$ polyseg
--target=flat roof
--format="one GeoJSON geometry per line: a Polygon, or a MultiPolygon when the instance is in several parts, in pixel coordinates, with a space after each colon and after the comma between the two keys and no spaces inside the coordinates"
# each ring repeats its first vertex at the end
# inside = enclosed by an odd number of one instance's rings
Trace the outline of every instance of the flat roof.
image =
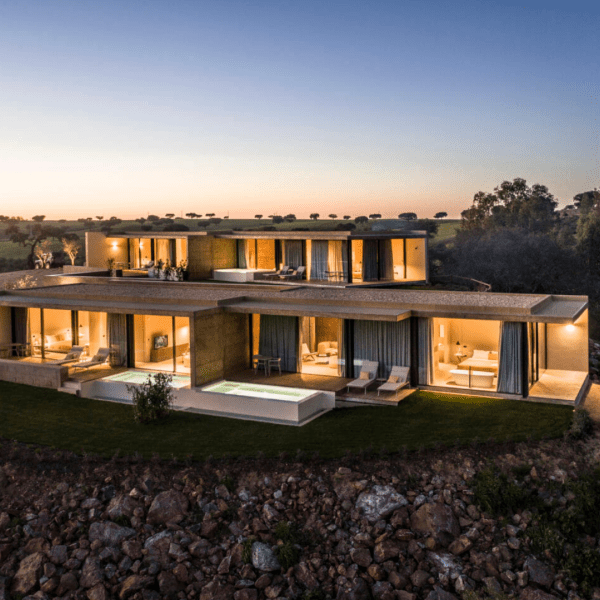
{"type": "MultiPolygon", "coordinates": [[[[409,316],[430,316],[469,319],[532,321],[567,324],[575,322],[588,306],[588,298],[584,296],[508,294],[486,292],[461,292],[438,290],[416,290],[367,288],[329,288],[209,283],[109,280],[105,282],[76,283],[8,291],[0,295],[0,306],[39,306],[88,310],[129,311],[138,314],[160,310],[160,314],[191,313],[212,308],[243,312],[279,311],[272,314],[287,314],[390,320],[400,320],[409,316]]],[[[62,276],[61,281],[70,279],[62,276]]]]}
{"type": "Polygon", "coordinates": [[[221,231],[210,231],[154,232],[150,231],[114,233],[106,236],[107,238],[152,239],[200,237],[207,236],[224,239],[309,239],[322,240],[377,239],[427,238],[427,231],[419,230],[364,231],[315,230],[307,231],[287,231],[283,230],[275,231],[245,230],[241,231],[227,230],[221,231]]]}

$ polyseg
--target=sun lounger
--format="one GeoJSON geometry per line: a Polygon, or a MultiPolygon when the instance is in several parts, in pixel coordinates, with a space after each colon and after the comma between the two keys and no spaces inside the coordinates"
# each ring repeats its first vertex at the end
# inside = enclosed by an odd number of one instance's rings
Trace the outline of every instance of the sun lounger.
{"type": "Polygon", "coordinates": [[[81,369],[85,370],[96,366],[104,364],[108,359],[110,355],[110,348],[100,348],[97,353],[88,361],[80,363],[73,365],[73,369],[81,369]]]}
{"type": "Polygon", "coordinates": [[[408,377],[409,375],[409,367],[405,367],[393,366],[388,381],[378,387],[378,397],[381,391],[392,392],[397,393],[401,389],[409,385],[408,377]]]}
{"type": "Polygon", "coordinates": [[[350,388],[363,389],[366,395],[367,388],[376,380],[379,363],[375,361],[363,361],[359,378],[346,384],[349,392],[350,388]]]}
{"type": "Polygon", "coordinates": [[[85,348],[81,346],[72,346],[71,350],[67,353],[63,359],[53,360],[46,363],[46,364],[57,365],[63,365],[75,362],[78,362],[85,348]]]}
{"type": "Polygon", "coordinates": [[[280,270],[272,273],[267,273],[262,275],[263,279],[275,278],[279,277],[279,276],[288,274],[290,270],[290,266],[283,266],[280,270]]]}
{"type": "Polygon", "coordinates": [[[278,276],[282,280],[299,280],[303,279],[306,268],[305,266],[299,266],[295,272],[282,275],[278,276]]]}

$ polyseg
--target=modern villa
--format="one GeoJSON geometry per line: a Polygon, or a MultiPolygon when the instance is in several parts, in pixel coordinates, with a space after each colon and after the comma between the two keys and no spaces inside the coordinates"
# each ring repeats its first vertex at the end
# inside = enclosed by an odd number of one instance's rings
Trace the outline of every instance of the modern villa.
{"type": "Polygon", "coordinates": [[[407,366],[409,387],[452,393],[576,405],[588,386],[588,299],[582,296],[528,295],[422,289],[429,282],[426,232],[218,232],[135,233],[108,235],[92,231],[86,234],[86,267],[67,268],[56,276],[49,270],[37,287],[0,291],[0,379],[69,391],[85,397],[121,400],[128,398],[127,384],[140,383],[150,372],[172,372],[177,406],[187,411],[302,425],[335,406],[335,399],[396,403],[406,394],[380,391],[381,384],[395,380],[391,369],[407,366]],[[164,280],[165,265],[185,265],[186,281],[164,280]],[[77,347],[76,360],[64,360],[77,347]],[[106,360],[97,354],[105,348],[106,360]]]}

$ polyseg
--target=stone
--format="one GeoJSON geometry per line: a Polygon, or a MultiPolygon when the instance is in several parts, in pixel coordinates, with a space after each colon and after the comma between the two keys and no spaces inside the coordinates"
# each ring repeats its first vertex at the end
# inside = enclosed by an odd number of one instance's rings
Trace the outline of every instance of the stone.
{"type": "Polygon", "coordinates": [[[389,539],[385,539],[374,546],[373,556],[376,563],[383,563],[388,560],[392,560],[396,558],[400,553],[400,549],[398,543],[394,541],[389,539]]]}
{"type": "Polygon", "coordinates": [[[142,555],[142,546],[140,542],[136,540],[125,540],[122,545],[121,548],[124,554],[133,560],[141,559],[142,555]]]}
{"type": "Polygon", "coordinates": [[[87,596],[88,600],[109,600],[109,596],[107,590],[103,584],[98,584],[87,591],[87,596]]]}
{"type": "Polygon", "coordinates": [[[18,570],[13,580],[11,591],[13,595],[19,595],[24,596],[30,593],[37,585],[42,573],[44,555],[40,552],[28,555],[20,562],[18,570]]]}
{"type": "Polygon", "coordinates": [[[100,561],[94,557],[88,556],[85,561],[82,570],[80,580],[80,585],[85,588],[92,588],[103,581],[103,574],[100,565],[100,561]]]}
{"type": "Polygon", "coordinates": [[[367,569],[367,573],[373,580],[377,581],[381,581],[385,579],[387,574],[381,565],[377,564],[371,564],[367,569]]]}
{"type": "Polygon", "coordinates": [[[218,574],[222,575],[227,574],[229,573],[231,566],[231,555],[229,555],[224,558],[223,559],[220,563],[217,570],[218,574]]]}
{"type": "Polygon", "coordinates": [[[134,510],[138,504],[129,496],[119,495],[113,498],[110,502],[107,509],[107,513],[110,519],[113,520],[122,517],[131,518],[134,510]]]}
{"type": "Polygon", "coordinates": [[[336,600],[371,600],[371,593],[367,584],[363,578],[355,578],[350,581],[348,581],[344,584],[339,586],[338,591],[336,596],[336,600]]]}
{"type": "Polygon", "coordinates": [[[396,571],[391,571],[388,577],[388,581],[393,585],[395,589],[399,590],[405,588],[408,583],[408,578],[403,574],[401,574],[396,571]]]}
{"type": "Polygon", "coordinates": [[[531,582],[548,589],[550,588],[554,580],[554,575],[551,569],[542,562],[529,555],[524,564],[524,568],[528,573],[529,582],[531,582]]]}
{"type": "Polygon", "coordinates": [[[148,512],[147,521],[152,524],[165,524],[170,522],[177,523],[183,519],[187,512],[189,503],[187,497],[177,490],[168,490],[157,495],[154,499],[148,512]]]}
{"type": "Polygon", "coordinates": [[[441,574],[453,578],[462,572],[462,567],[454,555],[448,553],[438,552],[428,552],[427,557],[428,561],[434,566],[436,571],[441,574]]]}
{"type": "Polygon", "coordinates": [[[391,583],[382,581],[377,581],[371,588],[373,600],[395,600],[396,596],[394,589],[391,583]]]}
{"type": "Polygon", "coordinates": [[[124,527],[112,522],[95,522],[90,526],[89,533],[89,538],[92,542],[97,540],[108,546],[118,546],[122,541],[135,535],[135,530],[127,527],[124,527]]]}
{"type": "Polygon", "coordinates": [[[518,600],[557,600],[557,597],[551,594],[539,589],[535,589],[530,587],[526,587],[521,593],[518,600]]]}
{"type": "Polygon", "coordinates": [[[167,597],[176,596],[182,589],[182,585],[177,579],[174,574],[168,571],[161,571],[157,578],[160,592],[163,597],[167,597]]]}
{"type": "Polygon", "coordinates": [[[279,570],[281,567],[275,555],[269,546],[261,542],[253,542],[251,552],[252,563],[255,568],[264,571],[270,572],[279,570]]]}
{"type": "Polygon", "coordinates": [[[312,590],[317,588],[319,584],[318,580],[308,567],[306,563],[300,562],[294,569],[294,574],[297,581],[305,588],[309,590],[312,590]]]}
{"type": "Polygon", "coordinates": [[[136,592],[150,586],[154,580],[151,576],[131,575],[122,582],[119,593],[119,598],[123,600],[134,594],[136,592]]]}
{"type": "Polygon", "coordinates": [[[372,562],[372,558],[371,553],[367,548],[352,548],[350,552],[350,557],[354,563],[361,567],[365,568],[369,566],[372,562]]]}
{"type": "Polygon", "coordinates": [[[434,588],[427,596],[426,600],[457,600],[457,597],[453,594],[445,590],[439,586],[434,586],[434,588]]]}
{"type": "Polygon", "coordinates": [[[472,541],[465,535],[461,535],[451,543],[448,547],[449,551],[456,555],[461,555],[468,551],[472,546],[472,541]]]}
{"type": "Polygon", "coordinates": [[[439,543],[446,546],[452,542],[460,533],[460,529],[458,521],[451,508],[445,504],[437,503],[428,503],[423,505],[411,515],[411,521],[412,529],[423,536],[432,536],[439,543]]]}
{"type": "Polygon", "coordinates": [[[62,596],[69,591],[73,591],[78,589],[79,585],[77,578],[73,572],[68,572],[63,574],[60,578],[59,585],[56,592],[57,596],[62,596]]]}
{"type": "Polygon", "coordinates": [[[411,593],[405,590],[398,590],[396,593],[398,599],[401,600],[416,600],[417,597],[416,594],[411,593]]]}
{"type": "Polygon", "coordinates": [[[57,565],[61,565],[65,563],[68,558],[67,545],[56,545],[52,546],[48,553],[48,556],[51,562],[57,565]]]}
{"type": "Polygon", "coordinates": [[[408,504],[406,498],[400,494],[391,486],[383,486],[375,485],[370,492],[365,491],[360,494],[355,505],[370,522],[374,523],[379,520],[387,517],[399,508],[408,504]]]}
{"type": "Polygon", "coordinates": [[[169,563],[169,558],[168,554],[173,538],[173,534],[170,530],[165,530],[148,538],[144,544],[144,549],[147,550],[147,554],[148,558],[157,562],[165,566],[169,563]]]}
{"type": "Polygon", "coordinates": [[[419,569],[418,569],[412,573],[410,577],[411,581],[415,587],[420,588],[424,586],[429,578],[429,573],[419,569]]]}
{"type": "Polygon", "coordinates": [[[235,591],[233,596],[234,600],[257,600],[258,596],[258,591],[253,588],[245,588],[235,591]]]}

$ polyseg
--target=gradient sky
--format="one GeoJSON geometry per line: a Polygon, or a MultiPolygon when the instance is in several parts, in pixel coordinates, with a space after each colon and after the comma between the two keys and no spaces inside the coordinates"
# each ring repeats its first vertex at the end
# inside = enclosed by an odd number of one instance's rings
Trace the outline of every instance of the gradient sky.
{"type": "Polygon", "coordinates": [[[470,205],[477,190],[490,191],[503,180],[518,177],[547,185],[564,206],[576,193],[599,187],[600,2],[463,1],[263,1],[0,0],[0,214],[73,218],[100,215],[126,217],[191,212],[247,217],[258,213],[382,214],[389,217],[411,210],[424,218],[442,210],[454,217],[470,205]]]}

